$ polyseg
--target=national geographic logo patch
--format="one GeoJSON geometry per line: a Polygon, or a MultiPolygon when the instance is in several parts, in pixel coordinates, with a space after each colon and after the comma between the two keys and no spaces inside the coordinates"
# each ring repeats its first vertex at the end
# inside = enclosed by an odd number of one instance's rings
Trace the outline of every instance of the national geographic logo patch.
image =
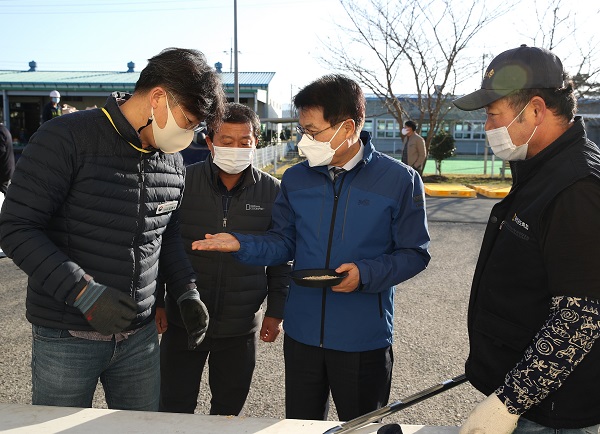
{"type": "Polygon", "coordinates": [[[263,211],[264,209],[262,206],[253,204],[248,204],[247,202],[246,207],[246,211],[263,211]]]}

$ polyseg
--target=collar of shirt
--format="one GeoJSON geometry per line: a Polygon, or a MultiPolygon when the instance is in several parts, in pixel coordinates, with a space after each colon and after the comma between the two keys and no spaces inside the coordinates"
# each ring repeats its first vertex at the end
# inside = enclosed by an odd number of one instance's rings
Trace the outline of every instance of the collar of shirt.
{"type": "MultiPolygon", "coordinates": [[[[363,159],[364,151],[364,146],[361,140],[359,138],[360,146],[360,147],[356,155],[340,168],[346,169],[344,170],[349,171],[351,170],[363,159]]],[[[331,172],[332,167],[336,167],[338,166],[328,165],[328,170],[331,172]]]]}

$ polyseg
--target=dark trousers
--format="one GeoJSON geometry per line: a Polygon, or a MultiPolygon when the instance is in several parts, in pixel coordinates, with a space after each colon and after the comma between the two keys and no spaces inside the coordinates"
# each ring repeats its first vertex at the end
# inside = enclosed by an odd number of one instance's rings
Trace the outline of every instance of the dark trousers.
{"type": "Polygon", "coordinates": [[[389,399],[393,361],[393,354],[391,346],[376,350],[360,352],[346,352],[305,345],[294,340],[286,335],[284,342],[286,400],[286,418],[301,419],[326,420],[328,411],[328,399],[330,390],[341,422],[350,420],[387,405],[389,399]]]}
{"type": "Polygon", "coordinates": [[[199,348],[193,351],[187,350],[187,333],[185,329],[171,324],[162,336],[160,348],[161,380],[159,411],[182,413],[194,413],[197,403],[202,373],[207,359],[209,368],[209,384],[212,394],[210,415],[238,415],[242,409],[248,394],[255,365],[256,345],[256,334],[227,338],[205,338],[199,348]]]}

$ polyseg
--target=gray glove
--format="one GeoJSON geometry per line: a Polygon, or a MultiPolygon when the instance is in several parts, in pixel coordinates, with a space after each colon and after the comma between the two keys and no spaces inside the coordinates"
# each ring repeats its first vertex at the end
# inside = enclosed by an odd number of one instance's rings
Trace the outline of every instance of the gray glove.
{"type": "Polygon", "coordinates": [[[183,322],[188,334],[188,349],[193,350],[203,341],[207,331],[209,322],[209,316],[207,308],[201,300],[197,289],[191,289],[179,297],[177,301],[183,322]]]}
{"type": "Polygon", "coordinates": [[[86,319],[94,329],[104,335],[109,335],[123,331],[129,326],[137,314],[137,305],[133,299],[127,295],[113,288],[98,283],[93,280],[90,280],[85,290],[74,304],[84,315],[86,319]]]}

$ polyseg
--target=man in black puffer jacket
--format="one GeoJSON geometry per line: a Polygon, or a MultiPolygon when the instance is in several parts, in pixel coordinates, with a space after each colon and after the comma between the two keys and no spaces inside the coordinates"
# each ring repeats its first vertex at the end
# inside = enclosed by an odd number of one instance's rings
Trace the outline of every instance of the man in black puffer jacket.
{"type": "Polygon", "coordinates": [[[157,307],[156,321],[159,332],[163,333],[161,344],[161,382],[160,411],[193,413],[196,408],[201,376],[208,358],[211,395],[210,415],[238,415],[242,409],[248,394],[255,365],[257,333],[264,342],[274,342],[280,332],[291,267],[287,264],[270,267],[244,265],[226,253],[191,251],[191,243],[200,236],[226,229],[251,234],[262,234],[271,227],[271,209],[280,188],[277,179],[253,167],[251,163],[260,132],[260,119],[248,106],[229,102],[226,107],[222,125],[218,130],[210,130],[206,138],[211,154],[206,161],[188,166],[185,183],[185,192],[180,211],[181,231],[187,252],[195,270],[203,276],[197,281],[201,299],[207,304],[211,319],[206,338],[196,350],[190,352],[186,345],[186,337],[176,300],[171,291],[167,291],[166,310],[157,307]],[[263,317],[261,305],[266,298],[267,307],[263,317]]]}
{"type": "Polygon", "coordinates": [[[43,124],[26,147],[8,190],[0,219],[0,243],[5,252],[29,276],[26,301],[27,319],[33,324],[32,365],[32,402],[36,405],[90,407],[98,379],[102,381],[108,408],[153,411],[158,409],[159,379],[159,350],[156,329],[153,323],[156,283],[159,259],[172,296],[177,300],[191,347],[200,344],[207,329],[208,315],[196,289],[195,276],[180,239],[177,218],[170,218],[179,205],[184,187],[184,166],[178,151],[188,146],[199,123],[206,120],[209,125],[220,120],[225,97],[218,76],[207,64],[203,54],[194,50],[170,48],[150,59],[148,65],[141,73],[133,95],[114,93],[102,109],[82,111],[59,117],[43,124]]]}

